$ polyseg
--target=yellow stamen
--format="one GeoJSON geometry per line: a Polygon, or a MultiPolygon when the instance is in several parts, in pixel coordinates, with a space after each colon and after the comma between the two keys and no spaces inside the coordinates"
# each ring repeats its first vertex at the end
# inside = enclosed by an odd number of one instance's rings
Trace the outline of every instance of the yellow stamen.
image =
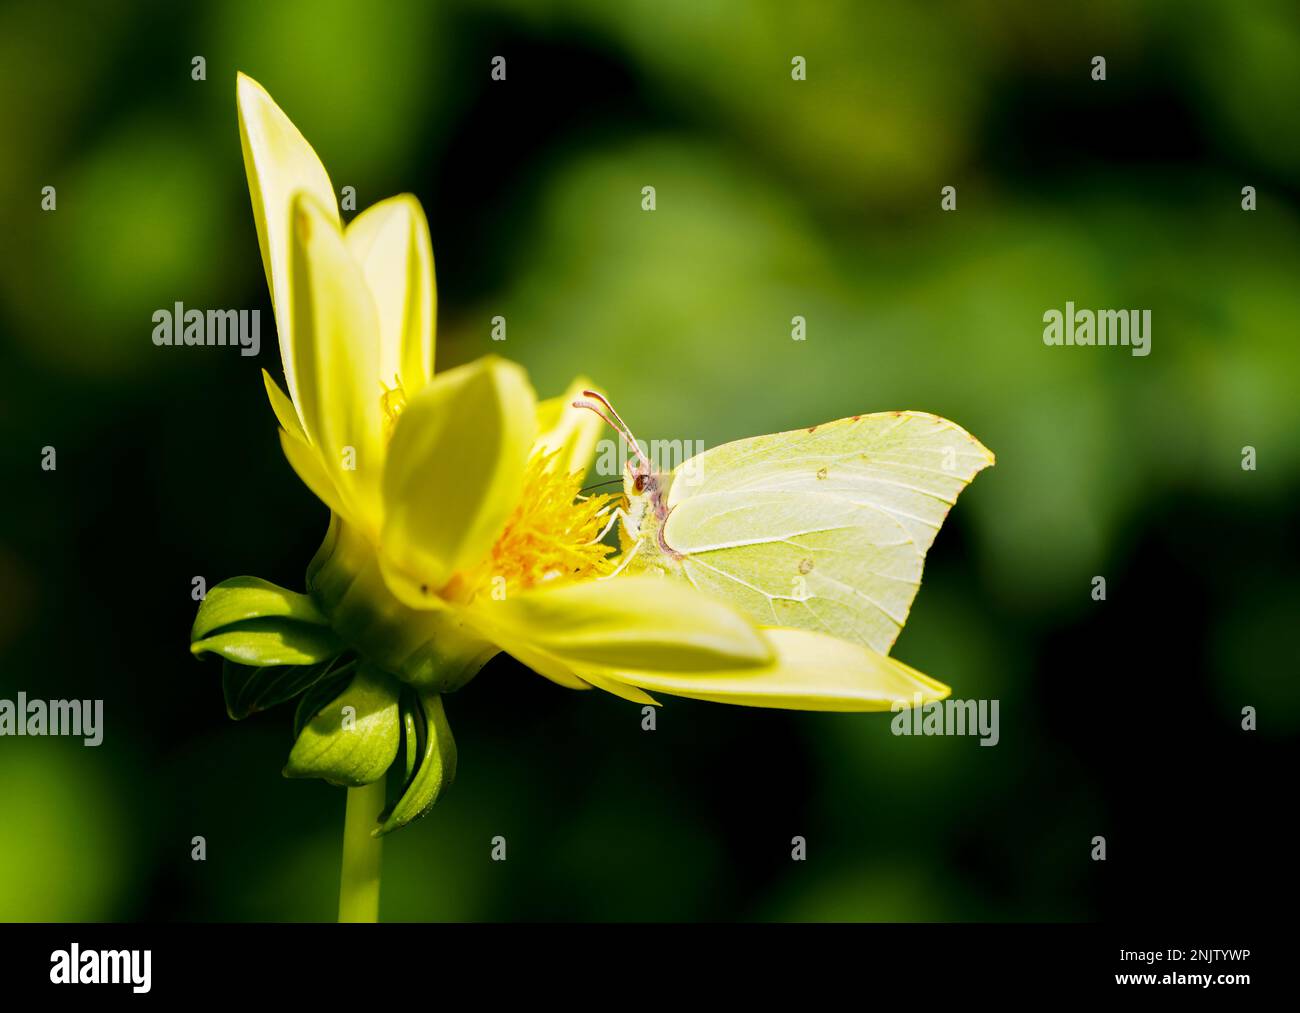
{"type": "Polygon", "coordinates": [[[472,570],[457,575],[443,592],[444,596],[467,599],[484,590],[496,597],[548,583],[590,579],[610,573],[613,567],[608,557],[617,550],[599,539],[616,496],[608,495],[580,498],[583,472],[566,473],[553,466],[557,453],[535,455],[528,464],[522,497],[486,560],[472,570]]]}
{"type": "Polygon", "coordinates": [[[384,416],[384,436],[386,441],[391,438],[399,417],[406,405],[407,398],[402,384],[399,378],[394,376],[394,388],[389,388],[380,380],[380,386],[384,389],[381,398],[381,405],[384,416]]]}

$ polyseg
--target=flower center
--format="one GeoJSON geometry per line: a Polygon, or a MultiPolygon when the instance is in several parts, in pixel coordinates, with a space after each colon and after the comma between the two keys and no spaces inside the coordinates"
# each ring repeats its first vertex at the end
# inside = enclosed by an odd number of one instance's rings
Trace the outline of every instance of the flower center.
{"type": "Polygon", "coordinates": [[[554,466],[557,453],[534,455],[527,467],[522,496],[487,558],[474,569],[457,574],[443,592],[443,596],[468,600],[483,591],[500,600],[514,591],[527,590],[544,583],[590,579],[611,573],[613,566],[608,557],[617,550],[601,541],[616,495],[580,496],[583,472],[566,473],[554,466]]]}

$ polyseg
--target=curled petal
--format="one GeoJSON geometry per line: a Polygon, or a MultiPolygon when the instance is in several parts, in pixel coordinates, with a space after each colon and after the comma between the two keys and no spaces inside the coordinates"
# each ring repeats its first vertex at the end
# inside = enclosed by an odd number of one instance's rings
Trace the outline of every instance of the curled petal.
{"type": "Polygon", "coordinates": [[[455,573],[483,560],[501,533],[521,494],[526,461],[535,435],[535,396],[522,368],[491,355],[437,375],[404,409],[389,447],[383,483],[385,510],[381,558],[385,579],[394,595],[413,608],[432,607],[437,593],[455,573]]]}
{"type": "Polygon", "coordinates": [[[433,372],[436,308],[433,256],[427,222],[419,201],[408,193],[380,202],[361,213],[346,227],[345,236],[348,249],[361,268],[379,314],[379,379],[390,386],[396,378],[409,399],[426,385],[433,372]]]}
{"type": "Polygon", "coordinates": [[[760,633],[774,656],[769,664],[751,669],[686,672],[637,670],[603,671],[604,677],[651,691],[708,701],[761,707],[829,711],[885,711],[943,699],[951,693],[949,688],[897,660],[869,648],[811,631],[770,627],[760,633]]]}
{"type": "Polygon", "coordinates": [[[728,606],[677,583],[646,576],[598,580],[524,592],[499,600],[484,600],[473,607],[471,620],[508,651],[510,643],[524,645],[569,666],[580,677],[584,666],[595,670],[627,668],[687,672],[749,669],[769,662],[771,649],[750,623],[728,606]]]}
{"type": "Polygon", "coordinates": [[[258,237],[277,323],[281,353],[289,395],[298,404],[294,328],[289,308],[291,302],[289,268],[291,242],[290,212],[293,195],[302,190],[312,195],[337,227],[339,216],[331,182],[317,155],[292,122],[256,81],[240,73],[237,79],[237,103],[242,149],[258,237]]]}
{"type": "Polygon", "coordinates": [[[308,193],[299,193],[293,201],[293,230],[290,268],[295,361],[298,389],[296,403],[314,448],[320,453],[354,523],[377,536],[382,516],[380,493],[384,455],[384,412],[379,370],[379,328],[373,301],[360,269],[347,250],[340,229],[330,214],[308,193]]]}

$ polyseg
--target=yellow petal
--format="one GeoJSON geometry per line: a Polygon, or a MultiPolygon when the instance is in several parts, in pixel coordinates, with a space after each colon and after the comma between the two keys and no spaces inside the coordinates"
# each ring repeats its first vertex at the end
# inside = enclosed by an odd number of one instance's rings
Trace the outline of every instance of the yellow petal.
{"type": "Polygon", "coordinates": [[[437,375],[403,410],[389,447],[383,483],[386,517],[382,535],[384,577],[392,593],[412,607],[431,607],[430,598],[457,572],[484,560],[519,500],[527,458],[535,436],[535,397],[523,369],[512,363],[490,356],[437,375]]]}
{"type": "Polygon", "coordinates": [[[563,663],[552,656],[529,645],[526,640],[517,637],[499,636],[493,640],[501,649],[534,672],[566,688],[584,690],[592,688],[591,684],[575,675],[571,666],[563,663]]]}
{"type": "Polygon", "coordinates": [[[295,408],[292,402],[279,387],[267,371],[263,368],[262,373],[265,388],[276,418],[286,434],[301,442],[308,442],[295,408]]]}
{"type": "Polygon", "coordinates": [[[498,601],[480,596],[469,620],[509,651],[509,642],[522,643],[570,665],[580,677],[583,666],[678,671],[710,671],[757,666],[769,660],[772,652],[753,626],[730,607],[683,585],[647,575],[590,581],[517,593],[498,601]]]}
{"type": "Polygon", "coordinates": [[[586,690],[596,687],[631,701],[644,704],[658,705],[657,701],[635,687],[604,678],[598,670],[587,667],[580,678],[575,672],[574,667],[539,649],[525,635],[491,625],[492,612],[481,606],[460,609],[461,614],[469,625],[474,626],[477,617],[479,631],[492,638],[502,650],[536,673],[566,688],[586,690]]]}
{"type": "Polygon", "coordinates": [[[281,354],[289,395],[296,405],[298,400],[293,324],[290,313],[289,264],[291,244],[290,214],[293,195],[300,190],[310,193],[337,225],[338,211],[331,182],[317,155],[290,120],[257,82],[240,73],[237,79],[237,103],[242,150],[260,248],[277,323],[281,354]]]}
{"type": "Polygon", "coordinates": [[[538,435],[535,449],[550,453],[559,451],[555,466],[567,472],[585,471],[590,467],[604,423],[593,411],[573,407],[573,402],[582,398],[582,391],[597,389],[584,377],[579,377],[572,382],[563,396],[542,401],[538,406],[538,435]]]}
{"type": "Polygon", "coordinates": [[[643,691],[629,684],[606,678],[592,670],[583,669],[582,676],[593,688],[597,688],[631,702],[643,705],[660,706],[658,701],[643,691]]]}
{"type": "Polygon", "coordinates": [[[600,674],[644,689],[701,700],[750,706],[823,711],[883,711],[892,709],[897,701],[909,706],[944,699],[951,689],[898,661],[866,647],[810,631],[768,627],[761,634],[776,656],[771,664],[759,668],[712,672],[634,671],[605,671],[600,674]]]}
{"type": "Polygon", "coordinates": [[[433,257],[426,218],[417,198],[408,194],[390,198],[367,209],[349,224],[345,233],[348,249],[361,266],[378,312],[380,339],[379,376],[390,387],[397,378],[410,399],[427,383],[433,371],[436,309],[433,257]]]}
{"type": "Polygon", "coordinates": [[[298,394],[296,402],[308,434],[338,488],[353,523],[376,538],[382,522],[381,487],[384,452],[384,418],[378,368],[378,326],[373,302],[359,267],[347,251],[338,223],[309,194],[299,193],[292,203],[294,223],[290,269],[298,394]]]}
{"type": "Polygon", "coordinates": [[[348,511],[343,499],[315,449],[302,440],[293,437],[281,428],[279,434],[283,451],[293,469],[311,492],[337,515],[348,519],[348,511]]]}

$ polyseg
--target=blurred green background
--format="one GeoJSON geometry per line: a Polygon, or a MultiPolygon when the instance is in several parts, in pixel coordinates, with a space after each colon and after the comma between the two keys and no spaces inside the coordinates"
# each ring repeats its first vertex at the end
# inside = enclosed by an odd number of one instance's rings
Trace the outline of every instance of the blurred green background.
{"type": "Polygon", "coordinates": [[[642,732],[639,708],[609,696],[563,690],[501,657],[446,705],[460,749],[460,778],[431,815],[385,846],[385,919],[1077,920],[1163,914],[1238,915],[1264,903],[1252,880],[1293,864],[1282,830],[1300,716],[1296,685],[1300,349],[1300,14],[1292,2],[889,3],[542,0],[66,5],[0,5],[0,91],[8,97],[0,164],[0,465],[0,697],[103,698],[107,731],[98,750],[67,739],[0,739],[0,919],[332,919],[344,798],[337,788],[280,778],[290,736],[288,711],[231,723],[223,714],[219,666],[188,657],[192,578],[256,574],[297,588],[328,517],[283,462],[257,370],[280,366],[239,149],[233,82],[241,69],[264,84],[362,206],[409,189],[428,210],[438,268],[440,369],[494,351],[525,363],[544,397],[581,371],[603,384],[641,438],[722,441],[877,410],[911,407],[952,417],[998,453],[998,465],[966,491],[930,554],[924,585],[895,653],[970,698],[1000,699],[1001,743],[892,737],[888,717],[764,712],[667,699],[654,733],[642,732]],[[262,354],[153,347],[151,313],[174,303],[263,309],[262,354]],[[1069,300],[1081,307],[1151,309],[1153,352],[1043,346],[1042,313],[1069,300]],[[492,836],[508,838],[508,862],[488,861],[492,836]],[[1108,862],[1088,860],[1093,835],[1108,837],[1108,862]],[[1240,731],[1244,705],[1259,708],[1258,732],[1240,731]],[[808,861],[790,861],[792,836],[808,838],[808,861]],[[494,315],[509,321],[505,345],[489,340],[494,315]],[[957,187],[958,211],[939,211],[944,185],[957,187]],[[207,862],[190,861],[192,836],[207,838],[207,862]],[[57,472],[39,469],[44,445],[57,447],[57,472]],[[1091,600],[1093,575],[1108,578],[1108,601],[1091,600]],[[41,211],[41,187],[57,187],[57,211],[41,211]],[[507,57],[507,81],[489,80],[494,55],[507,57]],[[1240,209],[1244,185],[1258,188],[1258,211],[1240,209]],[[657,187],[657,211],[640,210],[644,185],[657,187]],[[807,340],[790,340],[792,316],[807,318],[807,340]],[[807,81],[790,80],[794,55],[807,58],[807,81]],[[1096,54],[1108,58],[1105,83],[1088,74],[1096,54]]]}

